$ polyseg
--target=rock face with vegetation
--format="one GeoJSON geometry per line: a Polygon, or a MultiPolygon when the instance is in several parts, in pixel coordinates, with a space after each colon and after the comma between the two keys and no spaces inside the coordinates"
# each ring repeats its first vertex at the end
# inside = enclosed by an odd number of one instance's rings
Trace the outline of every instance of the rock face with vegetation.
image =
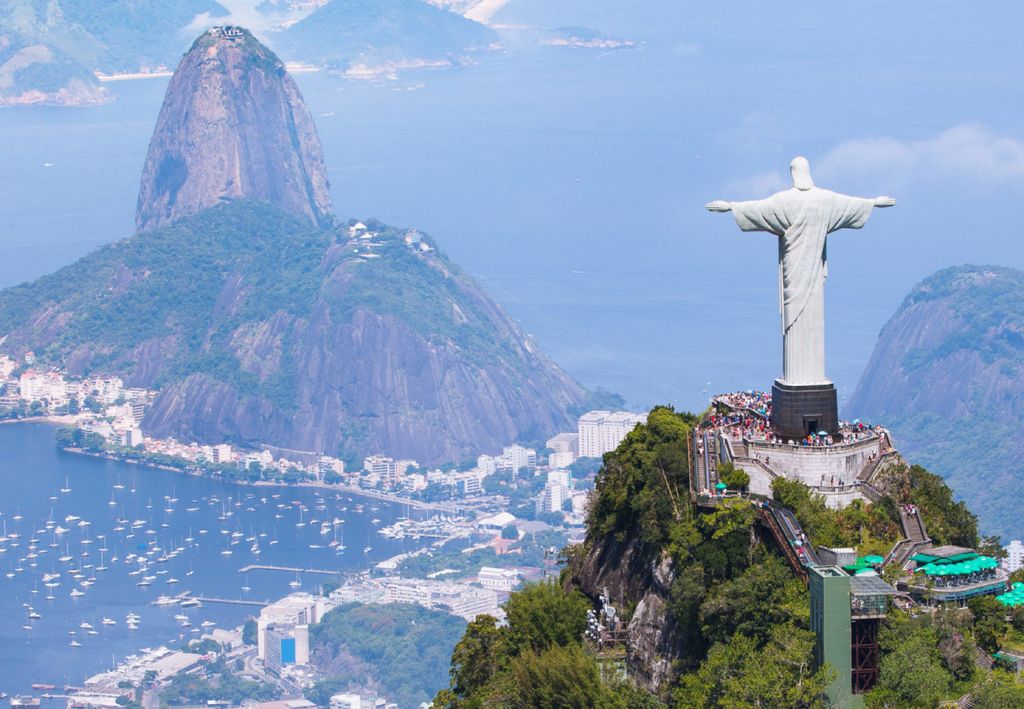
{"type": "Polygon", "coordinates": [[[312,64],[344,69],[354,65],[414,64],[421,61],[434,62],[452,62],[468,50],[485,48],[497,40],[495,33],[484,25],[420,0],[333,0],[286,30],[270,38],[272,45],[286,57],[312,64]]]}
{"type": "Polygon", "coordinates": [[[945,477],[954,490],[980,515],[986,529],[1005,535],[1017,534],[1024,497],[1020,483],[1024,472],[1024,438],[1020,434],[1024,411],[1024,272],[998,267],[961,266],[939,271],[915,287],[882,331],[869,364],[847,408],[849,415],[882,422],[892,429],[903,452],[945,477]]]}
{"type": "Polygon", "coordinates": [[[428,463],[461,461],[514,440],[536,440],[566,427],[586,401],[585,392],[540,352],[511,319],[425,235],[374,223],[354,236],[346,226],[324,229],[270,206],[240,200],[107,246],[48,277],[0,292],[0,331],[9,334],[0,349],[19,357],[32,349],[42,362],[62,366],[72,373],[107,372],[121,375],[129,385],[161,389],[142,426],[150,434],[189,440],[270,446],[356,458],[379,451],[428,463]]]}
{"type": "Polygon", "coordinates": [[[178,67],[168,87],[144,165],[138,199],[136,226],[139,231],[154,228],[226,201],[244,199],[271,203],[283,210],[304,217],[316,224],[327,224],[331,206],[321,144],[312,119],[298,89],[278,58],[240,27],[213,28],[197,39],[178,67]]]}

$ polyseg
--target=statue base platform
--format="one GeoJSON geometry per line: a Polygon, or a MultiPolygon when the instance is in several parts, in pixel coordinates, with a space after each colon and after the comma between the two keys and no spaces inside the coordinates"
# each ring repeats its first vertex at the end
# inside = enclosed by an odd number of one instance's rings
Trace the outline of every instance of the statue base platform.
{"type": "Polygon", "coordinates": [[[806,385],[789,385],[777,380],[773,383],[771,421],[774,432],[786,440],[797,440],[820,431],[835,434],[839,428],[837,394],[834,384],[806,385]]]}

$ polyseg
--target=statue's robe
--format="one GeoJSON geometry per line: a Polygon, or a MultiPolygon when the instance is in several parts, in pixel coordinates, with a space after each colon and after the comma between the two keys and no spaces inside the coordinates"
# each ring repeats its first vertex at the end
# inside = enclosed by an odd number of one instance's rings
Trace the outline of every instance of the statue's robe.
{"type": "Polygon", "coordinates": [[[824,337],[824,285],[827,274],[826,242],[828,233],[845,228],[861,229],[867,221],[874,206],[874,200],[847,196],[823,189],[813,187],[806,190],[794,188],[777,193],[766,199],[729,203],[737,224],[742,231],[764,231],[778,235],[780,312],[782,319],[784,347],[782,382],[791,385],[828,384],[824,369],[825,356],[824,337]]]}

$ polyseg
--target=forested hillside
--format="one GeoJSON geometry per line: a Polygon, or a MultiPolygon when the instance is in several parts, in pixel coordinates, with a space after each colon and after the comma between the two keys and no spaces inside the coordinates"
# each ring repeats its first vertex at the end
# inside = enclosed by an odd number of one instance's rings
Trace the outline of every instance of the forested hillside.
{"type": "MultiPolygon", "coordinates": [[[[452,656],[450,687],[437,695],[434,706],[455,709],[474,707],[694,707],[827,707],[824,689],[833,674],[827,665],[814,672],[808,592],[756,523],[758,504],[741,499],[701,512],[689,502],[686,438],[695,417],[659,407],[615,451],[606,455],[589,516],[586,543],[565,550],[568,563],[559,585],[537,585],[514,594],[507,604],[508,627],[498,627],[490,617],[480,617],[468,627],[452,656]],[[607,590],[628,630],[625,645],[617,654],[584,639],[587,612],[607,590]],[[613,669],[625,665],[625,680],[613,669]]],[[[1009,613],[991,597],[982,597],[963,612],[952,609],[926,614],[892,609],[879,637],[882,651],[880,683],[866,697],[868,707],[934,706],[938,701],[973,694],[976,707],[1012,707],[1024,703],[1024,687],[1000,668],[983,672],[975,662],[979,653],[1024,644],[1024,609],[1009,613]]],[[[779,479],[773,487],[774,498],[792,508],[813,543],[856,547],[862,555],[888,547],[899,537],[897,505],[916,504],[937,543],[978,544],[976,519],[935,474],[900,463],[886,470],[882,500],[874,505],[856,504],[840,512],[831,511],[803,485],[779,479]]]]}

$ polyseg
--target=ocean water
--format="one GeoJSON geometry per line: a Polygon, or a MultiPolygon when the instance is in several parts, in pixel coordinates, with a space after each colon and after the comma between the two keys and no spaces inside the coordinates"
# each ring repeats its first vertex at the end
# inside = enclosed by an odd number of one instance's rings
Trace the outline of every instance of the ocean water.
{"type": "MultiPolygon", "coordinates": [[[[828,371],[844,400],[853,390],[879,331],[914,283],[939,268],[966,261],[1024,267],[1024,242],[1014,237],[1012,205],[1024,196],[1017,156],[1024,142],[1016,119],[1024,105],[1017,77],[1021,64],[1013,24],[948,3],[911,2],[888,10],[884,21],[849,8],[825,6],[792,17],[770,5],[746,1],[703,6],[666,0],[623,3],[610,0],[513,0],[495,16],[506,49],[477,57],[477,65],[455,70],[408,72],[396,80],[348,81],[320,73],[296,75],[322,135],[336,211],[343,216],[369,217],[430,232],[458,264],[477,277],[553,359],[582,383],[616,390],[638,408],[661,402],[700,409],[711,391],[768,386],[781,369],[774,238],[738,232],[729,216],[706,214],[702,205],[713,198],[754,199],[786,185],[786,167],[793,154],[806,154],[823,186],[858,194],[891,193],[900,204],[873,217],[864,231],[839,233],[830,238],[827,296],[828,371]],[[544,46],[537,43],[540,29],[578,24],[636,44],[631,50],[607,51],[544,46]],[[808,62],[805,43],[779,38],[832,36],[828,49],[808,62]],[[891,141],[884,151],[835,150],[857,138],[891,141]]],[[[108,83],[116,102],[92,109],[21,108],[0,110],[0,287],[45,274],[98,246],[130,235],[139,176],[166,79],[108,83]]]]}
{"type": "Polygon", "coordinates": [[[80,685],[84,678],[109,668],[112,662],[145,647],[176,646],[200,634],[190,632],[206,621],[231,629],[259,611],[257,607],[214,603],[191,609],[150,605],[158,596],[185,593],[224,599],[273,600],[296,590],[315,590],[329,575],[258,570],[239,572],[251,563],[350,572],[416,546],[415,542],[388,539],[374,531],[406,514],[406,507],[303,488],[237,486],[166,471],[63,453],[54,447],[52,425],[28,423],[0,425],[0,524],[17,537],[0,544],[0,674],[0,691],[30,694],[32,682],[80,685]],[[340,554],[328,546],[336,532],[321,534],[321,522],[342,519],[336,535],[347,548],[340,554]],[[125,559],[130,554],[146,556],[152,548],[148,572],[130,574],[141,566],[125,559]],[[68,574],[71,566],[78,566],[85,579],[96,578],[92,585],[84,588],[68,574]],[[129,630],[124,619],[130,611],[142,616],[137,630],[129,630]],[[55,573],[59,587],[46,587],[42,575],[55,573]],[[59,535],[46,528],[49,518],[68,531],[59,535]],[[155,560],[177,547],[183,551],[163,563],[155,560]],[[175,614],[186,614],[192,627],[182,627],[175,614]],[[254,555],[249,537],[258,542],[261,552],[254,555]],[[81,623],[90,623],[99,634],[90,635],[81,623]],[[137,584],[146,576],[155,576],[148,587],[137,584]],[[84,597],[71,597],[73,587],[84,591],[84,597]],[[30,607],[42,617],[30,620],[30,607]],[[117,625],[103,625],[103,618],[115,620],[117,625]],[[70,647],[72,638],[82,647],[70,647]]]}

